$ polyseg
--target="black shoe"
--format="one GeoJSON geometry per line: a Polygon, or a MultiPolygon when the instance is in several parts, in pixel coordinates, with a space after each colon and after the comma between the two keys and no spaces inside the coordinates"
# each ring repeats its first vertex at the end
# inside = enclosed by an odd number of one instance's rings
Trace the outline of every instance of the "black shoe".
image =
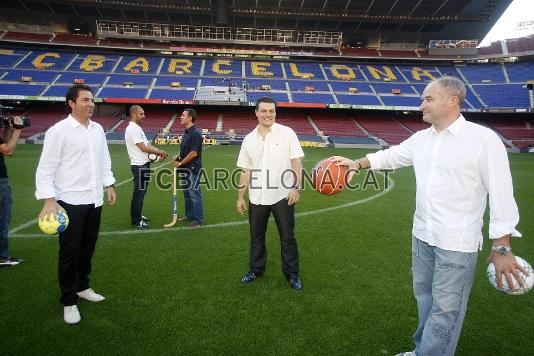
{"type": "Polygon", "coordinates": [[[289,281],[291,288],[295,289],[296,290],[302,290],[303,288],[302,282],[301,282],[299,278],[290,278],[289,281]]]}
{"type": "Polygon", "coordinates": [[[23,262],[23,260],[12,257],[9,257],[5,258],[0,258],[0,267],[13,266],[17,265],[23,262]]]}
{"type": "Polygon", "coordinates": [[[136,224],[132,224],[133,226],[133,227],[141,229],[148,229],[150,227],[148,223],[142,220],[140,222],[136,224]]]}
{"type": "Polygon", "coordinates": [[[248,284],[254,281],[255,278],[257,277],[255,273],[251,271],[248,271],[241,279],[241,283],[246,284],[248,284]]]}
{"type": "Polygon", "coordinates": [[[147,222],[151,221],[151,219],[145,216],[142,216],[141,219],[142,221],[147,222]]]}

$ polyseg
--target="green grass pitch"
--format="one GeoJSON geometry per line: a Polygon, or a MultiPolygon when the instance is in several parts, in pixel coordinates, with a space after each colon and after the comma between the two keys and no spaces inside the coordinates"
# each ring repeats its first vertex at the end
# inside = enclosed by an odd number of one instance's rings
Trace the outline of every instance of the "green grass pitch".
{"type": "MultiPolygon", "coordinates": [[[[275,224],[270,221],[268,236],[268,263],[265,275],[249,285],[241,285],[239,279],[247,269],[249,239],[246,218],[235,213],[235,189],[203,189],[206,226],[192,230],[179,223],[172,229],[161,228],[171,220],[171,190],[158,189],[152,181],[145,201],[144,214],[152,218],[152,230],[133,232],[128,219],[132,185],[126,148],[122,145],[110,145],[119,201],[114,207],[104,206],[101,233],[93,261],[92,288],[108,297],[102,304],[80,301],[81,323],[72,327],[63,323],[57,278],[57,240],[40,233],[34,220],[43,205],[34,198],[34,177],[41,145],[19,145],[14,157],[5,158],[14,194],[10,254],[27,260],[21,266],[0,269],[1,355],[65,355],[70,354],[115,355],[181,354],[190,355],[391,355],[412,349],[411,337],[417,322],[415,302],[412,293],[410,272],[411,246],[410,232],[415,200],[415,182],[412,168],[399,169],[388,176],[392,179],[386,191],[383,177],[379,175],[363,190],[344,191],[333,197],[321,196],[306,185],[297,208],[296,231],[304,289],[301,293],[290,289],[281,272],[279,242],[275,224]]],[[[534,348],[534,292],[519,296],[505,296],[491,287],[485,276],[486,260],[490,244],[486,237],[483,251],[479,255],[477,274],[457,352],[458,355],[531,355],[534,348]]],[[[534,155],[510,154],[515,194],[521,216],[519,227],[525,238],[514,241],[514,252],[534,264],[534,155]]],[[[208,176],[216,168],[234,169],[239,147],[214,146],[204,149],[203,160],[208,176]]],[[[357,158],[367,152],[363,150],[313,148],[305,150],[304,168],[309,171],[318,160],[336,154],[357,158]]],[[[170,166],[164,162],[152,165],[160,172],[170,166]]],[[[183,196],[178,192],[179,215],[183,214],[183,196]]],[[[160,175],[163,183],[169,183],[168,175],[160,175]]],[[[170,153],[177,148],[166,146],[170,153]]]]}

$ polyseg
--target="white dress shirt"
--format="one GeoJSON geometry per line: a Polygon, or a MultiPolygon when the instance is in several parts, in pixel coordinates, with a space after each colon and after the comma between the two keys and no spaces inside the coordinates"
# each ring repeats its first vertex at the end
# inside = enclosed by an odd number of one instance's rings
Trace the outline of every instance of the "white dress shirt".
{"type": "Polygon", "coordinates": [[[512,181],[506,149],[498,136],[490,129],[468,121],[462,115],[446,129],[439,133],[433,127],[417,132],[399,145],[389,149],[366,155],[373,169],[392,169],[413,165],[416,178],[416,207],[413,223],[413,236],[433,246],[452,251],[473,252],[482,247],[482,234],[483,218],[489,193],[490,214],[489,235],[490,239],[496,239],[508,234],[517,237],[522,236],[515,228],[519,220],[518,208],[514,199],[512,181]]]}
{"type": "Polygon", "coordinates": [[[272,205],[287,197],[289,192],[295,184],[295,175],[292,170],[291,160],[296,158],[305,157],[296,134],[292,129],[286,126],[274,123],[264,138],[258,133],[258,126],[244,138],[237,163],[238,167],[251,170],[251,176],[249,184],[249,199],[252,204],[259,205],[272,205]]]}
{"type": "Polygon", "coordinates": [[[132,121],[130,121],[125,131],[125,138],[128,154],[132,165],[140,166],[145,164],[149,161],[148,157],[148,153],[142,151],[137,145],[137,143],[143,143],[148,146],[148,141],[142,129],[139,125],[132,121]]]}
{"type": "Polygon", "coordinates": [[[35,195],[37,199],[55,198],[74,205],[93,204],[97,207],[103,205],[103,187],[114,184],[115,179],[111,170],[111,161],[104,131],[100,124],[90,120],[87,128],[70,115],[67,118],[57,123],[46,131],[43,148],[36,174],[36,191],[35,195]]]}

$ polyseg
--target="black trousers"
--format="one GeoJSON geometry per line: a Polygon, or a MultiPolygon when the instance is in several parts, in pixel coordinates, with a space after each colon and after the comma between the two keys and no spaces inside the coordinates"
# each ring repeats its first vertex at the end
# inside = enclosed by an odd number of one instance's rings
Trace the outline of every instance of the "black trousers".
{"type": "Polygon", "coordinates": [[[294,205],[289,206],[286,199],[283,199],[272,205],[256,205],[249,202],[249,219],[251,240],[250,249],[250,260],[249,267],[255,274],[260,275],[264,272],[266,266],[267,254],[265,242],[265,238],[269,216],[272,212],[278,229],[281,245],[282,271],[286,278],[297,278],[299,274],[299,263],[298,248],[296,240],[294,236],[294,205]]]}
{"type": "Polygon", "coordinates": [[[68,306],[77,304],[78,298],[77,292],[82,291],[89,288],[89,277],[91,270],[91,263],[98,236],[100,225],[102,207],[95,207],[94,204],[84,205],[74,205],[68,204],[62,201],[57,201],[67,212],[69,219],[69,224],[67,228],[63,233],[59,234],[59,248],[58,276],[61,293],[60,301],[63,305],[68,306]]]}
{"type": "Polygon", "coordinates": [[[147,164],[139,166],[131,165],[131,171],[133,175],[133,190],[131,204],[131,220],[132,224],[137,224],[141,221],[143,204],[145,195],[147,191],[149,180],[150,182],[150,163],[145,163],[147,164]]]}

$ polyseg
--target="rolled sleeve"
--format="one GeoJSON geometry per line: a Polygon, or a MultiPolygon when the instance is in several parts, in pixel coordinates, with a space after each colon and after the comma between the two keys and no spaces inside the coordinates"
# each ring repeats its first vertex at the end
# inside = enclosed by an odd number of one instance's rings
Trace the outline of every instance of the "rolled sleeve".
{"type": "Polygon", "coordinates": [[[479,163],[480,173],[489,195],[490,216],[489,229],[489,239],[497,239],[509,234],[514,237],[522,237],[521,233],[515,229],[519,221],[519,215],[518,208],[513,193],[513,185],[510,170],[507,152],[504,145],[499,137],[496,134],[492,133],[487,136],[479,156],[479,163]]]}
{"type": "Polygon", "coordinates": [[[412,156],[414,141],[415,143],[414,136],[418,134],[416,133],[406,140],[399,144],[388,149],[368,154],[366,156],[370,163],[370,169],[394,169],[409,166],[413,164],[412,156]]]}
{"type": "Polygon", "coordinates": [[[112,172],[112,164],[106,140],[104,137],[103,147],[104,147],[103,151],[102,164],[102,183],[104,187],[109,186],[115,183],[115,179],[112,172]]]}
{"type": "Polygon", "coordinates": [[[291,130],[289,134],[290,157],[290,159],[292,159],[304,157],[304,153],[301,146],[297,136],[294,131],[291,130]]]}
{"type": "Polygon", "coordinates": [[[247,142],[243,141],[238,158],[237,163],[237,167],[245,169],[251,169],[253,168],[251,160],[246,151],[246,143],[247,142]]]}

